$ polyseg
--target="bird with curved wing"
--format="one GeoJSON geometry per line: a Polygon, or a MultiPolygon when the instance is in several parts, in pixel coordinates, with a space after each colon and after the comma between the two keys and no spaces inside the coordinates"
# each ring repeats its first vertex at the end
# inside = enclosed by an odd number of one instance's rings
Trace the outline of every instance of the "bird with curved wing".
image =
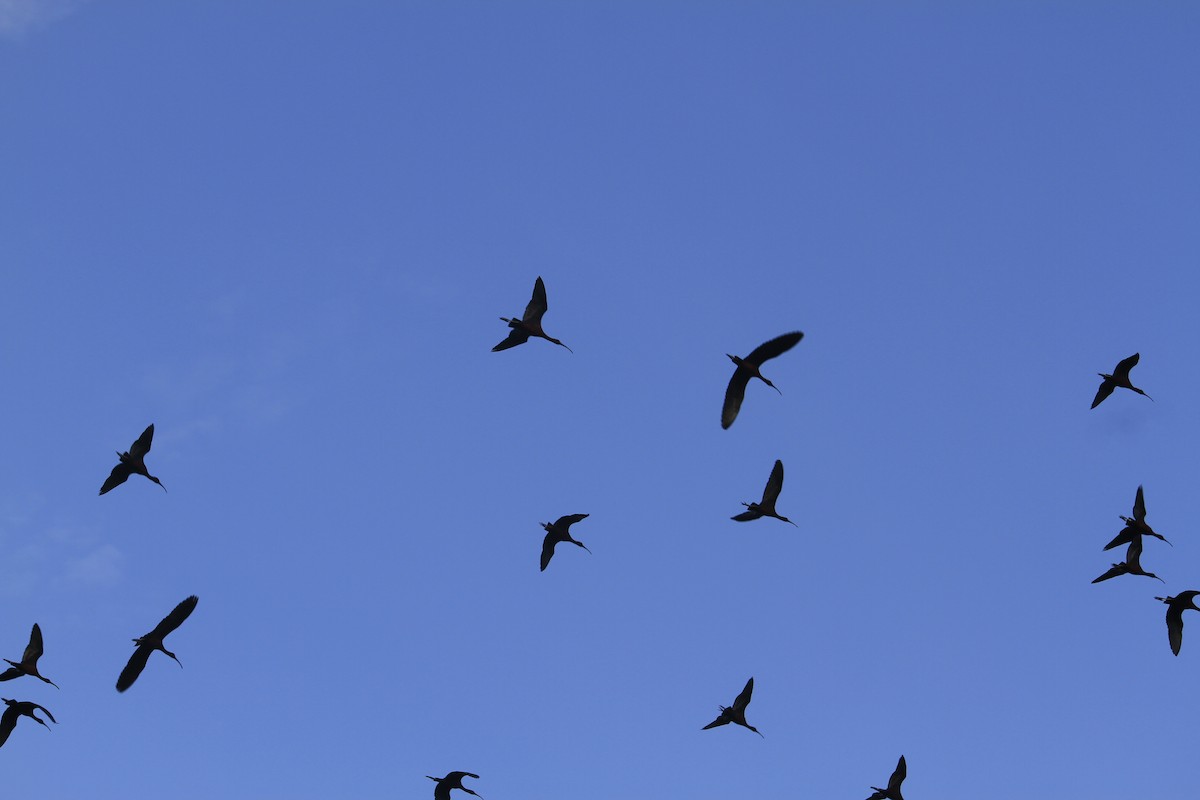
{"type": "Polygon", "coordinates": [[[546,532],[543,542],[540,565],[541,572],[546,569],[554,554],[555,546],[562,542],[569,542],[591,552],[583,543],[574,539],[569,532],[570,526],[588,517],[590,514],[573,514],[563,516],[552,523],[540,523],[546,532]]]}
{"type": "Polygon", "coordinates": [[[748,521],[767,516],[795,525],[797,525],[789,519],[776,513],[775,505],[782,488],[784,476],[784,469],[781,460],[776,460],[770,476],[764,489],[761,502],[742,503],[748,510],[730,518],[736,521],[748,521]]]}
{"type": "Polygon", "coordinates": [[[181,625],[192,613],[198,602],[198,596],[192,595],[182,601],[150,632],[133,640],[137,647],[119,676],[116,685],[118,691],[123,692],[133,685],[145,667],[152,652],[158,650],[170,657],[182,668],[182,664],[174,653],[167,650],[163,645],[163,639],[181,625]]]}
{"type": "Polygon", "coordinates": [[[719,706],[720,714],[715,720],[701,729],[705,730],[732,723],[745,727],[759,735],[764,736],[756,728],[748,724],[745,715],[746,709],[751,699],[755,679],[751,677],[740,694],[735,699],[731,707],[719,706]]]}
{"type": "Polygon", "coordinates": [[[572,351],[567,345],[545,333],[541,321],[548,308],[546,292],[542,277],[536,279],[531,299],[528,304],[521,319],[500,317],[512,329],[506,339],[492,348],[493,352],[505,350],[527,342],[531,336],[541,338],[572,351]]]}
{"type": "Polygon", "coordinates": [[[20,662],[15,662],[8,659],[3,660],[12,666],[0,675],[0,681],[6,681],[24,675],[30,675],[58,688],[57,684],[39,673],[37,663],[44,651],[42,634],[38,624],[34,622],[29,641],[20,662]]]}
{"type": "Polygon", "coordinates": [[[6,742],[15,727],[19,716],[27,716],[48,729],[51,730],[45,721],[36,716],[35,712],[39,710],[43,711],[51,722],[57,723],[52,714],[45,708],[33,702],[0,698],[8,706],[0,717],[0,747],[6,742]]]}
{"type": "Polygon", "coordinates": [[[745,358],[726,354],[737,367],[727,386],[721,420],[722,428],[727,429],[731,426],[737,417],[744,398],[745,391],[751,378],[758,378],[781,394],[780,390],[768,379],[762,375],[760,368],[763,363],[784,353],[793,348],[803,338],[803,333],[796,331],[777,337],[757,347],[745,358]]]}
{"type": "Polygon", "coordinates": [[[1098,373],[1103,379],[1090,408],[1095,408],[1112,394],[1115,388],[1127,388],[1149,399],[1154,400],[1141,389],[1133,386],[1130,380],[1130,371],[1139,361],[1140,353],[1136,353],[1131,356],[1119,362],[1112,374],[1098,373]]]}
{"type": "Polygon", "coordinates": [[[119,463],[113,469],[99,491],[100,496],[104,494],[123,483],[133,474],[140,474],[157,484],[166,491],[160,480],[148,472],[144,462],[145,455],[150,451],[154,432],[154,425],[150,424],[131,446],[129,450],[123,453],[118,451],[119,463]]]}

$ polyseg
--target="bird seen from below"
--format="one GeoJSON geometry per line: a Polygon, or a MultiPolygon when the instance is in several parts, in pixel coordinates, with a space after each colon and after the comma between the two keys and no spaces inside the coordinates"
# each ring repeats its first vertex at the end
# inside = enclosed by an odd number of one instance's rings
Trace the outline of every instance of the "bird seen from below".
{"type": "Polygon", "coordinates": [[[730,707],[720,706],[720,715],[712,722],[702,728],[704,730],[732,723],[745,727],[759,735],[764,736],[757,729],[747,723],[745,715],[746,709],[750,702],[755,680],[751,677],[740,694],[735,699],[730,707]]]}
{"type": "Polygon", "coordinates": [[[588,517],[590,514],[574,514],[561,517],[552,523],[540,523],[546,532],[541,553],[540,570],[545,570],[554,554],[555,546],[562,542],[569,542],[591,552],[583,543],[572,538],[569,531],[570,526],[588,517]]]}
{"type": "Polygon", "coordinates": [[[768,379],[761,374],[760,368],[763,363],[788,351],[802,339],[803,333],[796,331],[777,337],[757,347],[745,358],[727,354],[736,366],[735,371],[728,384],[723,407],[721,420],[722,428],[728,429],[737,418],[749,380],[756,377],[781,394],[780,390],[768,379]]]}
{"type": "Polygon", "coordinates": [[[177,656],[163,647],[163,639],[187,619],[198,603],[198,596],[192,595],[181,602],[150,632],[133,640],[137,647],[119,676],[116,685],[118,691],[123,692],[132,686],[145,667],[151,653],[155,650],[159,650],[177,662],[182,669],[182,665],[177,656]]]}
{"type": "Polygon", "coordinates": [[[1142,551],[1142,537],[1136,536],[1129,544],[1125,562],[1113,564],[1109,570],[1091,582],[1095,584],[1123,574],[1139,575],[1157,579],[1165,583],[1160,577],[1143,569],[1140,564],[1140,558],[1142,551]]]}
{"type": "Polygon", "coordinates": [[[12,666],[0,675],[0,681],[6,681],[24,675],[30,675],[58,688],[57,684],[39,673],[37,663],[44,651],[42,634],[38,624],[34,622],[29,641],[20,662],[15,662],[8,659],[3,660],[12,666]]]}
{"type": "Polygon", "coordinates": [[[4,744],[15,727],[18,717],[23,715],[29,717],[50,730],[46,722],[35,715],[36,710],[42,710],[51,722],[57,722],[52,714],[45,708],[33,702],[1,698],[8,707],[0,717],[0,747],[4,744]]]}
{"type": "Polygon", "coordinates": [[[1143,390],[1132,385],[1130,381],[1130,371],[1139,361],[1140,353],[1136,353],[1131,356],[1119,362],[1112,375],[1099,373],[1100,377],[1104,379],[1099,387],[1091,406],[1093,409],[1106,399],[1118,387],[1129,389],[1152,400],[1143,390]]]}
{"type": "Polygon", "coordinates": [[[1167,604],[1166,621],[1171,649],[1174,655],[1178,656],[1181,648],[1183,627],[1183,612],[1188,609],[1200,611],[1200,606],[1195,605],[1195,598],[1200,595],[1200,591],[1189,590],[1180,593],[1176,596],[1156,597],[1155,599],[1167,604]]]}
{"type": "Polygon", "coordinates": [[[531,336],[541,338],[572,351],[569,347],[558,340],[547,335],[542,327],[541,321],[548,308],[546,290],[540,275],[536,280],[532,296],[521,319],[500,317],[512,329],[507,338],[492,348],[493,352],[504,350],[526,343],[531,336]]]}
{"type": "Polygon", "coordinates": [[[896,768],[890,778],[886,789],[872,786],[874,793],[866,800],[903,800],[900,787],[906,776],[906,763],[905,758],[902,754],[896,768]]]}
{"type": "Polygon", "coordinates": [[[1119,516],[1126,524],[1125,528],[1111,541],[1103,549],[1108,550],[1118,546],[1132,542],[1134,538],[1139,538],[1143,535],[1148,535],[1159,539],[1170,545],[1171,543],[1163,536],[1154,531],[1145,521],[1146,512],[1143,491],[1143,487],[1139,485],[1132,512],[1134,517],[1119,516]]]}
{"type": "Polygon", "coordinates": [[[152,423],[130,447],[129,451],[122,453],[118,451],[119,463],[112,470],[100,489],[99,494],[103,495],[117,486],[125,482],[131,474],[140,474],[157,484],[166,491],[160,480],[148,472],[144,462],[145,455],[150,451],[155,427],[152,423]]]}
{"type": "Polygon", "coordinates": [[[479,780],[479,775],[461,771],[449,772],[444,778],[436,778],[432,776],[425,776],[437,783],[434,793],[435,800],[450,800],[450,794],[452,789],[459,789],[482,799],[481,795],[462,784],[462,778],[469,777],[479,780]]]}
{"type": "Polygon", "coordinates": [[[784,476],[784,469],[781,460],[776,460],[770,476],[763,491],[761,502],[742,503],[748,510],[730,518],[736,521],[748,521],[767,516],[795,525],[791,520],[778,514],[775,509],[775,504],[782,488],[784,476]]]}

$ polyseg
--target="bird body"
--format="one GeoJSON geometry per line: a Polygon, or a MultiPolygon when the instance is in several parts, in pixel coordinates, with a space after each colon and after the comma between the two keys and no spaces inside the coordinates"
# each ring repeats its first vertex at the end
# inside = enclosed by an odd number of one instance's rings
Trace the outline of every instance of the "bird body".
{"type": "Polygon", "coordinates": [[[145,455],[150,451],[154,432],[154,426],[152,423],[130,447],[129,451],[123,453],[118,451],[119,463],[112,470],[109,477],[105,481],[98,494],[102,495],[126,481],[131,474],[140,474],[157,484],[166,491],[160,480],[148,472],[144,462],[145,455]]]}
{"type": "Polygon", "coordinates": [[[545,287],[540,275],[536,280],[532,296],[521,319],[500,317],[512,329],[506,339],[492,348],[493,352],[508,349],[527,342],[531,336],[541,338],[572,351],[567,345],[545,333],[541,323],[542,318],[548,309],[548,305],[545,287]]]}
{"type": "Polygon", "coordinates": [[[590,514],[574,514],[561,517],[552,523],[540,523],[546,531],[541,554],[540,569],[545,570],[554,554],[555,546],[561,542],[569,542],[591,552],[583,543],[576,540],[572,537],[569,531],[569,526],[586,518],[590,514]]]}
{"type": "Polygon", "coordinates": [[[771,381],[762,375],[760,368],[763,363],[788,351],[802,339],[803,333],[797,331],[782,335],[759,346],[744,358],[726,354],[737,367],[728,384],[722,411],[722,428],[728,429],[736,419],[743,401],[746,388],[751,378],[758,378],[778,392],[780,391],[771,381]]]}
{"type": "Polygon", "coordinates": [[[0,681],[5,681],[24,675],[30,675],[58,688],[57,684],[39,673],[37,665],[38,660],[44,652],[42,635],[38,624],[34,623],[28,644],[19,663],[7,659],[3,660],[12,666],[0,675],[0,681]]]}
{"type": "Polygon", "coordinates": [[[761,502],[742,503],[748,510],[730,518],[736,521],[748,521],[767,516],[795,525],[791,520],[778,514],[774,508],[783,483],[784,472],[781,460],[776,460],[770,476],[764,489],[761,502]]]}
{"type": "Polygon", "coordinates": [[[4,744],[15,727],[18,716],[27,716],[50,730],[45,721],[36,716],[36,710],[42,710],[51,722],[57,722],[52,714],[45,708],[33,702],[0,698],[8,706],[0,717],[0,747],[4,744]]]}
{"type": "Polygon", "coordinates": [[[1177,657],[1181,649],[1183,626],[1183,612],[1188,609],[1200,611],[1200,607],[1195,604],[1196,597],[1200,595],[1200,591],[1188,590],[1173,596],[1154,598],[1168,605],[1166,616],[1170,645],[1173,652],[1177,657]]]}
{"type": "Polygon", "coordinates": [[[740,694],[735,699],[730,707],[719,706],[720,714],[715,720],[702,728],[704,730],[732,723],[745,727],[761,736],[763,736],[756,728],[748,724],[745,715],[746,709],[751,699],[754,683],[753,677],[751,677],[740,694]]]}
{"type": "Polygon", "coordinates": [[[906,762],[903,754],[900,758],[896,768],[890,778],[886,789],[878,787],[872,786],[874,793],[866,800],[903,800],[900,787],[906,776],[906,762]]]}
{"type": "Polygon", "coordinates": [[[115,687],[122,693],[134,683],[146,665],[150,654],[155,650],[159,650],[174,660],[182,667],[181,663],[174,653],[167,650],[163,645],[164,638],[173,631],[188,618],[198,603],[198,596],[192,595],[182,601],[148,634],[132,639],[137,647],[119,676],[115,687]]]}
{"type": "Polygon", "coordinates": [[[1140,558],[1142,551],[1142,536],[1135,536],[1129,544],[1125,562],[1113,564],[1109,570],[1091,582],[1098,583],[1123,574],[1139,575],[1153,578],[1163,581],[1158,576],[1143,569],[1140,564],[1140,558]]]}
{"type": "Polygon", "coordinates": [[[1131,356],[1119,362],[1112,374],[1098,373],[1102,380],[1091,406],[1093,409],[1106,399],[1117,387],[1129,389],[1152,400],[1154,400],[1142,390],[1132,385],[1130,378],[1130,371],[1139,361],[1140,353],[1136,353],[1131,356]]]}
{"type": "Polygon", "coordinates": [[[425,776],[437,783],[434,795],[435,800],[450,800],[450,792],[454,789],[459,789],[482,799],[482,796],[462,784],[462,778],[469,777],[479,780],[479,775],[461,771],[449,772],[444,778],[436,778],[432,776],[425,776]]]}

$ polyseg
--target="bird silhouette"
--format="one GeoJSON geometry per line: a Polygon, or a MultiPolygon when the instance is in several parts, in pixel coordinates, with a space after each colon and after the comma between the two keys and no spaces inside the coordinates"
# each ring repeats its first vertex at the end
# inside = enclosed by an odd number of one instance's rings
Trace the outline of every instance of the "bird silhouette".
{"type": "Polygon", "coordinates": [[[1136,536],[1129,544],[1125,562],[1113,564],[1109,570],[1091,582],[1098,583],[1123,574],[1139,575],[1157,579],[1165,583],[1162,579],[1152,573],[1144,571],[1140,564],[1140,558],[1142,551],[1142,536],[1136,536]]]}
{"type": "Polygon", "coordinates": [[[886,789],[870,786],[875,792],[866,800],[903,800],[900,787],[906,776],[906,764],[905,757],[902,755],[899,760],[896,768],[890,778],[886,789]]]}
{"type": "Polygon", "coordinates": [[[1176,596],[1156,597],[1155,599],[1167,604],[1166,620],[1170,645],[1173,652],[1177,657],[1181,649],[1183,626],[1183,612],[1188,609],[1200,611],[1200,606],[1195,605],[1195,598],[1200,595],[1200,591],[1189,590],[1180,593],[1176,596]]]}
{"type": "Polygon", "coordinates": [[[1139,485],[1132,512],[1134,517],[1119,516],[1127,525],[1103,549],[1108,550],[1118,546],[1132,542],[1134,538],[1139,538],[1145,534],[1159,539],[1167,543],[1172,544],[1166,538],[1152,529],[1145,521],[1146,512],[1143,491],[1143,487],[1139,485]]]}
{"type": "Polygon", "coordinates": [[[133,640],[137,647],[119,676],[116,685],[118,691],[123,692],[132,686],[145,667],[151,653],[155,650],[159,650],[177,662],[182,669],[182,665],[177,656],[163,647],[163,639],[187,619],[198,603],[198,596],[192,595],[181,602],[150,632],[133,640]]]}
{"type": "Polygon", "coordinates": [[[130,447],[129,451],[122,453],[118,451],[119,463],[112,470],[109,477],[105,481],[98,494],[102,495],[126,481],[131,474],[140,474],[157,484],[166,491],[160,480],[148,472],[144,462],[145,455],[150,451],[155,427],[152,423],[130,447]]]}
{"type": "Polygon", "coordinates": [[[479,780],[479,775],[461,771],[449,772],[444,778],[436,778],[432,776],[425,776],[437,783],[434,794],[435,800],[449,800],[451,790],[459,789],[475,796],[482,798],[478,793],[462,785],[462,778],[469,777],[479,780]]]}
{"type": "Polygon", "coordinates": [[[772,517],[794,525],[797,525],[789,519],[778,514],[775,509],[775,504],[782,488],[784,473],[783,463],[777,459],[764,489],[761,502],[742,503],[748,510],[730,518],[739,522],[757,519],[766,516],[772,517]]]}
{"type": "Polygon", "coordinates": [[[760,368],[763,363],[788,351],[802,339],[803,333],[796,331],[777,337],[757,347],[745,358],[727,354],[737,367],[728,384],[722,411],[722,428],[728,429],[737,417],[742,404],[747,384],[751,378],[756,377],[781,394],[780,390],[768,379],[761,374],[760,368]]]}
{"type": "Polygon", "coordinates": [[[29,641],[20,662],[15,662],[8,659],[3,660],[12,666],[0,675],[0,681],[6,681],[24,675],[30,675],[58,688],[57,684],[39,673],[37,663],[44,651],[42,634],[38,624],[34,622],[29,641]]]}
{"type": "Polygon", "coordinates": [[[574,514],[561,517],[552,523],[540,523],[547,532],[543,542],[540,565],[540,569],[544,572],[554,554],[555,546],[561,542],[570,542],[586,550],[591,552],[583,543],[576,540],[569,534],[569,526],[584,519],[590,514],[574,514]]]}
{"type": "Polygon", "coordinates": [[[506,339],[492,348],[493,352],[508,349],[524,343],[532,336],[541,338],[572,351],[569,347],[558,340],[547,335],[542,328],[541,319],[548,309],[546,292],[542,277],[537,277],[532,296],[521,319],[500,317],[512,329],[506,339]]]}
{"type": "Polygon", "coordinates": [[[51,722],[57,722],[52,714],[45,708],[33,702],[0,698],[8,706],[0,717],[0,747],[6,742],[16,725],[17,718],[23,715],[29,717],[50,730],[49,725],[34,714],[37,709],[43,711],[51,722]]]}
{"type": "Polygon", "coordinates": [[[1099,387],[1091,406],[1093,409],[1106,399],[1116,388],[1120,387],[1129,389],[1152,400],[1143,390],[1132,385],[1130,381],[1130,371],[1139,361],[1140,353],[1136,353],[1131,356],[1119,362],[1112,375],[1099,373],[1100,377],[1104,379],[1099,387]]]}
{"type": "Polygon", "coordinates": [[[746,709],[750,702],[755,680],[751,677],[740,694],[735,699],[730,707],[720,706],[720,715],[712,722],[702,728],[704,730],[732,723],[740,725],[747,728],[761,736],[764,736],[757,729],[747,723],[745,715],[746,709]]]}

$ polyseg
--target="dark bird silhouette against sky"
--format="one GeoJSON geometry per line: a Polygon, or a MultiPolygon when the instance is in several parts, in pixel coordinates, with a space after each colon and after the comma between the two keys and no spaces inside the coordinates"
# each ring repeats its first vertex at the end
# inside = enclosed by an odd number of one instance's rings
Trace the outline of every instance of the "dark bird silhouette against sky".
{"type": "Polygon", "coordinates": [[[1142,551],[1142,536],[1136,536],[1129,544],[1125,561],[1120,563],[1112,564],[1111,568],[1100,576],[1094,579],[1092,583],[1098,583],[1120,575],[1128,574],[1145,576],[1165,582],[1155,574],[1145,571],[1140,564],[1140,558],[1142,551]]]}
{"type": "Polygon", "coordinates": [[[572,538],[569,532],[570,526],[586,518],[590,514],[574,514],[561,517],[552,523],[540,523],[546,531],[541,554],[540,569],[544,572],[554,554],[555,546],[562,542],[569,542],[591,552],[584,544],[572,538]]]}
{"type": "Polygon", "coordinates": [[[744,688],[729,707],[720,706],[720,715],[712,722],[702,728],[704,730],[732,723],[745,727],[761,736],[763,736],[757,729],[747,723],[745,715],[746,709],[750,702],[754,684],[754,680],[752,676],[747,682],[744,688]]]}
{"type": "Polygon", "coordinates": [[[1146,512],[1143,491],[1143,487],[1139,485],[1136,495],[1131,517],[1118,515],[1127,525],[1103,549],[1108,550],[1118,546],[1132,542],[1134,538],[1139,538],[1145,534],[1159,539],[1170,545],[1171,543],[1163,536],[1154,531],[1145,521],[1146,512]]]}
{"type": "Polygon", "coordinates": [[[546,292],[542,277],[537,277],[532,296],[521,319],[500,317],[512,328],[507,338],[492,348],[493,352],[508,349],[527,342],[531,336],[541,338],[572,351],[569,347],[558,340],[547,335],[542,327],[541,321],[548,308],[546,292]]]}
{"type": "Polygon", "coordinates": [[[1195,598],[1200,595],[1200,591],[1189,590],[1180,593],[1176,596],[1156,597],[1155,599],[1167,604],[1166,621],[1171,649],[1174,655],[1178,656],[1181,648],[1183,628],[1183,612],[1188,609],[1200,611],[1200,606],[1195,605],[1195,598]]]}
{"type": "Polygon", "coordinates": [[[18,717],[24,715],[34,720],[51,731],[46,722],[36,716],[35,711],[39,710],[43,711],[51,722],[57,722],[52,714],[45,708],[33,702],[0,698],[8,706],[0,717],[0,747],[6,742],[16,725],[18,717]]]}
{"type": "Polygon", "coordinates": [[[130,447],[129,451],[122,453],[118,451],[119,463],[112,470],[109,477],[105,481],[98,494],[102,495],[126,481],[131,474],[140,474],[157,484],[166,491],[160,480],[148,472],[144,462],[145,455],[150,451],[155,427],[152,423],[130,447]]]}
{"type": "Polygon", "coordinates": [[[890,778],[886,789],[873,786],[869,787],[875,791],[867,800],[903,800],[900,787],[906,776],[906,764],[905,757],[902,755],[899,760],[896,768],[890,778]]]}
{"type": "Polygon", "coordinates": [[[24,675],[30,675],[58,688],[54,682],[39,673],[37,663],[44,651],[42,634],[38,624],[34,622],[29,641],[20,662],[15,662],[8,659],[3,660],[12,666],[0,675],[0,681],[6,681],[24,675]]]}
{"type": "Polygon", "coordinates": [[[163,639],[185,621],[194,610],[198,602],[198,596],[192,595],[181,602],[150,632],[133,640],[137,647],[119,676],[116,685],[118,691],[123,692],[133,684],[146,666],[150,654],[155,650],[159,650],[174,660],[182,669],[182,665],[177,656],[163,647],[163,639]]]}
{"type": "Polygon", "coordinates": [[[436,778],[432,776],[425,776],[437,783],[434,793],[435,800],[450,800],[452,789],[459,789],[482,799],[482,796],[462,784],[462,778],[469,777],[479,780],[479,775],[461,771],[449,772],[444,778],[436,778]]]}
{"type": "Polygon", "coordinates": [[[748,510],[730,518],[739,522],[752,520],[767,516],[795,525],[791,520],[778,514],[775,508],[775,504],[782,488],[784,476],[784,469],[781,460],[776,460],[770,476],[763,491],[761,502],[742,503],[748,510]]]}
{"type": "Polygon", "coordinates": [[[1131,356],[1119,362],[1112,375],[1099,373],[1103,380],[1099,387],[1091,406],[1093,409],[1106,399],[1118,387],[1129,389],[1152,400],[1143,390],[1132,385],[1130,381],[1130,371],[1139,361],[1140,353],[1136,353],[1131,356]]]}
{"type": "Polygon", "coordinates": [[[750,379],[756,377],[781,394],[780,390],[769,380],[761,374],[760,368],[763,363],[788,351],[802,339],[803,332],[791,332],[775,338],[757,347],[745,358],[726,354],[736,364],[736,369],[728,384],[722,411],[721,428],[728,429],[737,417],[742,404],[747,385],[750,379]]]}

